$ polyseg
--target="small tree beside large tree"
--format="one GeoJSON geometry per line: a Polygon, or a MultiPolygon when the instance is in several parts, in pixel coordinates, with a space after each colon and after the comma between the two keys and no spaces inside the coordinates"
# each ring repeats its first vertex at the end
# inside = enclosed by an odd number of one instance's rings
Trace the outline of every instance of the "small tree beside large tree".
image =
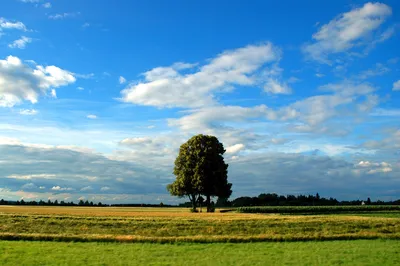
{"type": "Polygon", "coordinates": [[[232,184],[228,183],[227,176],[228,165],[224,161],[223,155],[225,151],[222,143],[214,136],[199,134],[191,138],[185,143],[181,145],[178,156],[175,161],[174,173],[176,180],[167,186],[168,191],[174,196],[183,197],[188,197],[192,204],[192,210],[196,211],[198,200],[201,195],[204,195],[206,199],[205,203],[207,207],[207,212],[212,211],[211,204],[211,197],[216,197],[225,199],[229,198],[232,192],[231,188],[232,184]]]}

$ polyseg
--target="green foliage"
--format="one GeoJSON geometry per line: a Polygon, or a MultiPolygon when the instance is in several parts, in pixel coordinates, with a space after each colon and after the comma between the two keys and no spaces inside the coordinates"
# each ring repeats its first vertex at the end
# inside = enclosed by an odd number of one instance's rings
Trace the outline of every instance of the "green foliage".
{"type": "Polygon", "coordinates": [[[201,134],[193,137],[185,143],[181,145],[178,156],[175,161],[174,174],[177,178],[173,183],[168,185],[167,188],[171,195],[181,197],[188,196],[192,204],[193,211],[197,208],[198,198],[202,195],[206,196],[207,211],[212,211],[210,198],[214,197],[229,198],[232,192],[231,188],[232,184],[228,183],[227,176],[228,165],[224,161],[223,155],[225,151],[222,143],[220,143],[216,137],[201,134]]]}
{"type": "Polygon", "coordinates": [[[291,214],[325,214],[348,213],[373,212],[386,211],[400,211],[400,206],[392,205],[363,205],[358,206],[273,206],[251,207],[243,207],[237,208],[237,212],[244,213],[268,213],[291,214]]]}

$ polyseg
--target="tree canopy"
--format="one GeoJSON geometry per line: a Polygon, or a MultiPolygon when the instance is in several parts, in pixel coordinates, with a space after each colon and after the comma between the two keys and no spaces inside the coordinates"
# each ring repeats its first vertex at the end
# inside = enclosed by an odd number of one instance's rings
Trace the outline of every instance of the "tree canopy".
{"type": "Polygon", "coordinates": [[[196,211],[198,200],[201,195],[206,196],[206,201],[207,211],[212,211],[211,204],[211,197],[225,198],[229,198],[232,192],[231,188],[232,184],[227,181],[228,165],[224,161],[223,155],[225,151],[222,143],[214,136],[199,134],[191,138],[185,143],[180,146],[179,154],[176,159],[173,173],[176,177],[175,181],[167,186],[168,191],[174,196],[183,197],[187,196],[191,202],[193,210],[196,211]]]}

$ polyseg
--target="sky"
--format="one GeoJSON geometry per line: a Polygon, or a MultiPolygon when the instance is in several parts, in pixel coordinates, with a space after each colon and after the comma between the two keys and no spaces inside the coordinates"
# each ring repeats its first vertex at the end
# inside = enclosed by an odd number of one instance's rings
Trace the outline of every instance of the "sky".
{"type": "Polygon", "coordinates": [[[400,197],[400,2],[395,0],[376,2],[342,0],[334,1],[245,1],[227,0],[213,1],[153,0],[139,1],[85,0],[1,0],[0,9],[0,197],[9,200],[56,200],[73,201],[86,200],[107,203],[164,203],[175,204],[184,200],[169,196],[165,186],[174,180],[173,167],[180,145],[196,134],[214,135],[223,143],[226,150],[224,157],[229,166],[228,179],[233,185],[232,197],[255,196],[261,193],[294,194],[313,194],[345,200],[353,199],[394,200],[400,197]]]}

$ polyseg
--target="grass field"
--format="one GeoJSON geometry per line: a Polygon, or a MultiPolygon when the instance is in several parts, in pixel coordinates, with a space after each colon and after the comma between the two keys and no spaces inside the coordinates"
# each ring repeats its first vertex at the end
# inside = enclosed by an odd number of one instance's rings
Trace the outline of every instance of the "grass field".
{"type": "Polygon", "coordinates": [[[339,264],[356,265],[399,265],[400,255],[400,218],[397,212],[376,212],[333,215],[292,215],[241,213],[232,212],[224,213],[190,213],[188,209],[178,208],[124,208],[9,206],[0,206],[0,249],[0,261],[2,265],[146,265],[152,264],[173,265],[188,265],[189,258],[199,265],[335,265],[339,264]]]}
{"type": "Polygon", "coordinates": [[[0,260],[2,265],[400,265],[400,242],[393,240],[354,240],[349,241],[301,242],[255,243],[245,243],[231,244],[227,243],[197,244],[190,243],[184,244],[151,244],[91,243],[68,243],[8,241],[0,241],[0,260]]]}

